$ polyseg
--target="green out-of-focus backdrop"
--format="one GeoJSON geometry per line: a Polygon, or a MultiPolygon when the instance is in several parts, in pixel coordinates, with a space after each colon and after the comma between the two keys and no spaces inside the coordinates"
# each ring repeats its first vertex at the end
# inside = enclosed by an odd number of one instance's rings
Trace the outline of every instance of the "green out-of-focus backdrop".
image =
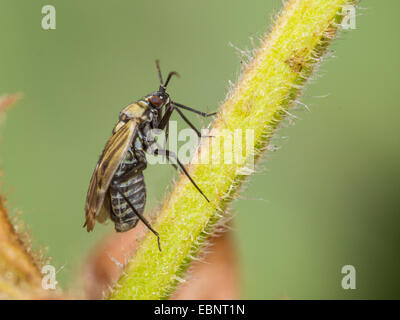
{"type": "MultiPolygon", "coordinates": [[[[177,101],[207,111],[214,111],[226,95],[229,80],[237,80],[240,69],[240,59],[236,48],[252,48],[251,38],[258,39],[270,28],[272,19],[281,10],[282,0],[221,1],[156,1],[0,0],[0,93],[23,92],[24,98],[7,113],[1,124],[0,159],[2,193],[7,193],[10,212],[23,211],[21,218],[28,226],[36,247],[45,247],[58,270],[58,280],[65,287],[75,278],[82,260],[99,238],[112,230],[112,225],[98,227],[90,235],[82,228],[87,187],[96,162],[122,107],[157,88],[158,82],[153,61],[159,57],[163,71],[178,70],[182,78],[172,80],[169,91],[177,101]],[[42,7],[48,3],[56,7],[56,30],[44,31],[41,26],[42,7]]],[[[364,0],[357,12],[356,29],[343,31],[300,100],[310,108],[311,113],[299,104],[294,114],[300,119],[279,131],[275,143],[280,149],[262,160],[257,174],[247,182],[247,188],[233,205],[235,217],[234,226],[242,270],[243,298],[314,298],[400,298],[400,151],[399,58],[400,2],[395,0],[364,0]],[[356,290],[344,290],[341,286],[343,265],[353,265],[356,269],[356,290]]],[[[162,198],[174,173],[170,167],[161,165],[148,168],[145,173],[149,194],[147,208],[154,208],[162,198]]],[[[195,116],[189,116],[198,125],[207,125],[195,116]]]]}

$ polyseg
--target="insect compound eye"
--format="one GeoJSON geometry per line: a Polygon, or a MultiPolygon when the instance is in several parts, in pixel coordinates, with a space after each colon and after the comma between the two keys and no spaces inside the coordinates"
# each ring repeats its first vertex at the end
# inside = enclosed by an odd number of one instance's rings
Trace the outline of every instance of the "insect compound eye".
{"type": "Polygon", "coordinates": [[[156,96],[154,95],[149,98],[149,100],[153,106],[160,107],[161,106],[163,102],[162,97],[156,96]]]}

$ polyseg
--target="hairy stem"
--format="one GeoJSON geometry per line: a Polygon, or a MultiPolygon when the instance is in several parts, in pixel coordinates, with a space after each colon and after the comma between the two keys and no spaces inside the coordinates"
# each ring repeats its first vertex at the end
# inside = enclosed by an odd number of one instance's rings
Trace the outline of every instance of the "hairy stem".
{"type": "Polygon", "coordinates": [[[355,4],[355,1],[339,0],[292,0],[287,2],[276,22],[272,31],[264,40],[254,59],[247,67],[229,98],[222,105],[210,133],[215,138],[203,140],[197,152],[197,159],[211,159],[208,164],[192,164],[187,168],[190,174],[210,200],[209,204],[190,183],[184,175],[176,182],[172,192],[160,208],[154,227],[160,234],[163,250],[159,252],[156,240],[152,233],[148,233],[120,279],[111,293],[110,299],[160,299],[167,298],[180,280],[188,264],[206,240],[206,236],[220,218],[245,177],[253,172],[251,164],[266,148],[279,123],[283,120],[329,43],[334,37],[342,19],[342,5],[355,4]],[[230,164],[225,161],[230,153],[220,148],[224,141],[232,141],[236,130],[251,133],[240,144],[244,147],[241,153],[244,161],[234,161],[230,164]]]}
{"type": "Polygon", "coordinates": [[[0,197],[0,299],[28,299],[37,298],[45,295],[44,291],[41,287],[41,275],[34,260],[30,255],[9,221],[6,210],[3,204],[3,199],[0,197]]]}

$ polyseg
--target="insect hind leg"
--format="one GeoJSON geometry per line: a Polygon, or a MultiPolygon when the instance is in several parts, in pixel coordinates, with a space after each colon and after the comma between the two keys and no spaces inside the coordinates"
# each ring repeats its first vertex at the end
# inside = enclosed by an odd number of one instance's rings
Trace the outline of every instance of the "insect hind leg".
{"type": "Polygon", "coordinates": [[[142,214],[138,212],[138,211],[132,204],[121,189],[116,182],[112,187],[115,188],[135,214],[146,226],[157,238],[158,245],[160,252],[161,250],[160,237],[158,233],[158,232],[155,231],[150,224],[142,214]]]}

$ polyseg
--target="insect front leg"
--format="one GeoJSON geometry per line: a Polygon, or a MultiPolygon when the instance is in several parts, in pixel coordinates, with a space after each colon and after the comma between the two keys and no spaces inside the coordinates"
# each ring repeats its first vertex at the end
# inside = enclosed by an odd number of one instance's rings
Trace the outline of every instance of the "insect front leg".
{"type": "Polygon", "coordinates": [[[194,186],[207,201],[208,202],[210,201],[209,200],[203,192],[195,182],[189,174],[188,172],[175,153],[166,149],[157,149],[152,152],[156,155],[162,155],[166,156],[168,160],[176,170],[179,167],[181,169],[194,186]],[[178,166],[173,162],[170,160],[174,160],[178,165],[178,166]]]}
{"type": "Polygon", "coordinates": [[[169,103],[166,107],[166,108],[165,112],[160,121],[158,125],[158,129],[159,129],[163,130],[168,124],[170,118],[174,110],[174,109],[169,103]]]}
{"type": "MultiPolygon", "coordinates": [[[[204,137],[211,137],[209,136],[202,136],[200,132],[189,119],[185,116],[181,110],[179,110],[179,107],[184,107],[184,109],[194,112],[204,117],[208,117],[216,114],[217,113],[213,113],[207,114],[202,112],[185,106],[174,102],[168,105],[164,115],[159,124],[158,128],[162,130],[166,127],[168,128],[168,126],[169,120],[174,110],[176,110],[183,120],[195,131],[199,138],[204,137]]],[[[168,137],[168,134],[166,134],[166,137],[168,137]]]]}
{"type": "Polygon", "coordinates": [[[182,104],[173,101],[170,103],[176,107],[184,109],[197,114],[203,117],[209,117],[217,114],[217,112],[210,113],[206,113],[195,109],[193,108],[188,107],[182,104]]]}

